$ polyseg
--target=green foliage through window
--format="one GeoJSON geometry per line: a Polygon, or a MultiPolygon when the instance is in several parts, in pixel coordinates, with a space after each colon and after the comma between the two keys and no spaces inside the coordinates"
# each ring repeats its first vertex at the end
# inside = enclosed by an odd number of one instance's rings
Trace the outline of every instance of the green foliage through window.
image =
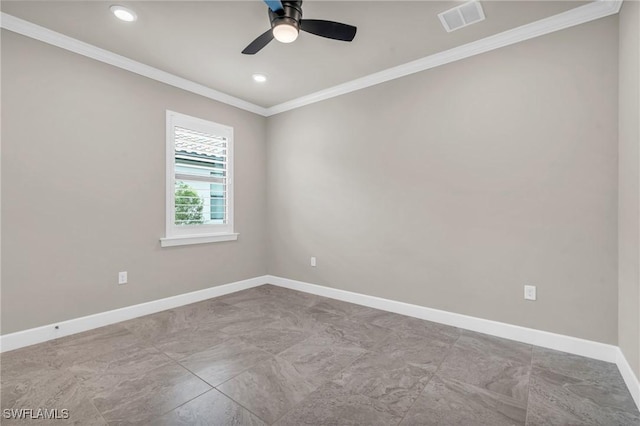
{"type": "Polygon", "coordinates": [[[195,190],[191,187],[183,182],[177,182],[175,193],[175,225],[195,225],[204,223],[203,208],[203,201],[195,190]]]}

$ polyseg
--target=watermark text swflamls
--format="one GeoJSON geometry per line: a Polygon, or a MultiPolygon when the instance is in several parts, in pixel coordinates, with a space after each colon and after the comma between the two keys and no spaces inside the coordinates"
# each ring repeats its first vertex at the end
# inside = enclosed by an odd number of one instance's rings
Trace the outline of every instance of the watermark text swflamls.
{"type": "Polygon", "coordinates": [[[1,416],[5,419],[28,419],[32,420],[36,419],[51,420],[69,419],[69,409],[49,409],[45,408],[29,409],[22,408],[20,409],[4,409],[1,416]]]}

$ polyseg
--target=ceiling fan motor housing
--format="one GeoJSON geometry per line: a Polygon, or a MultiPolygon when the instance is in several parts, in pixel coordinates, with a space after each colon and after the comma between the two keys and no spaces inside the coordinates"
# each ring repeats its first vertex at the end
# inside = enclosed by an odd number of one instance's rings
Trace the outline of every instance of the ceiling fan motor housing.
{"type": "Polygon", "coordinates": [[[285,24],[293,26],[298,30],[300,30],[300,22],[302,18],[302,0],[293,1],[284,0],[282,3],[282,9],[275,12],[268,8],[268,12],[272,29],[278,25],[285,24]]]}

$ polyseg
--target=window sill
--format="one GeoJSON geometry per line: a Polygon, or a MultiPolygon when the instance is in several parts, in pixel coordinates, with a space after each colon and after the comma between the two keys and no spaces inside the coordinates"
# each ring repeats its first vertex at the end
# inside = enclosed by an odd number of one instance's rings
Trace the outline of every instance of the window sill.
{"type": "Polygon", "coordinates": [[[238,239],[238,233],[221,233],[217,234],[189,235],[160,238],[161,247],[168,247],[186,245],[209,243],[228,241],[234,241],[238,239]]]}

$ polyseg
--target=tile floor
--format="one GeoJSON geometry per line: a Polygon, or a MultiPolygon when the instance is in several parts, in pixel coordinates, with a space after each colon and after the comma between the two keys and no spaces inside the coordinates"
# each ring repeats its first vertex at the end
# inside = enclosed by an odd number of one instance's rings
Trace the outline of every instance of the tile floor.
{"type": "MultiPolygon", "coordinates": [[[[110,424],[195,425],[492,425],[639,425],[640,416],[615,365],[329,299],[267,285],[167,311],[0,355],[2,409],[37,408],[69,409],[69,419],[54,424],[102,425],[110,424]]],[[[30,422],[2,419],[2,425],[26,424],[30,422]]],[[[42,425],[48,423],[38,419],[32,423],[42,425]]]]}

